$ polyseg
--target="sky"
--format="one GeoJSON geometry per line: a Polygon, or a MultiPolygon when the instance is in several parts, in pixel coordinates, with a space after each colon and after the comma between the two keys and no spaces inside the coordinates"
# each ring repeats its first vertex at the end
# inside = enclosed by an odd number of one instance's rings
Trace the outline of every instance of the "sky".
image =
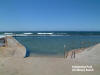
{"type": "Polygon", "coordinates": [[[0,31],[100,31],[100,0],[0,0],[0,31]]]}

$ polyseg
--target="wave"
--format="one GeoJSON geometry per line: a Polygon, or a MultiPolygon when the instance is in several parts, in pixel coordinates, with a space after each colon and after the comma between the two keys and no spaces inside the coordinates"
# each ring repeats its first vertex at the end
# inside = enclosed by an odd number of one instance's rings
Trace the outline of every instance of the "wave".
{"type": "Polygon", "coordinates": [[[34,33],[32,33],[23,33],[26,35],[30,35],[34,33]]]}
{"type": "Polygon", "coordinates": [[[13,33],[3,33],[6,35],[13,35],[13,33]]]}
{"type": "Polygon", "coordinates": [[[31,32],[4,32],[6,33],[1,33],[1,35],[12,36],[71,36],[71,34],[65,33],[61,33],[57,32],[59,33],[51,32],[33,32],[35,33],[31,32]]]}
{"type": "Polygon", "coordinates": [[[20,34],[16,34],[16,35],[13,36],[26,36],[28,35],[20,34]]]}
{"type": "Polygon", "coordinates": [[[52,35],[54,33],[38,33],[36,34],[43,35],[52,35]]]}
{"type": "Polygon", "coordinates": [[[0,35],[0,38],[4,38],[5,36],[4,35],[0,35]]]}

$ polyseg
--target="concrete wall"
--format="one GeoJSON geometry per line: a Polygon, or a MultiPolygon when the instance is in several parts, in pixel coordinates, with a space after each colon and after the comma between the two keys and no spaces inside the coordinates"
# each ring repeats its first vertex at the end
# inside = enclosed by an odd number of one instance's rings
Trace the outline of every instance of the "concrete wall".
{"type": "Polygon", "coordinates": [[[15,39],[13,37],[9,36],[7,36],[6,38],[5,36],[6,42],[6,46],[4,47],[0,47],[0,57],[23,57],[23,59],[26,55],[26,48],[15,39]]]}

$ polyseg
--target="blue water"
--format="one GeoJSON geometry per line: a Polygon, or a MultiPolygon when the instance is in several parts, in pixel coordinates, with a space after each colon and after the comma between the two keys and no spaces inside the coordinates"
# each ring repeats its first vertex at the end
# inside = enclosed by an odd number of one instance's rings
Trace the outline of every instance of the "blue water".
{"type": "Polygon", "coordinates": [[[96,44],[100,43],[100,36],[78,36],[73,35],[69,36],[22,36],[24,37],[20,36],[15,37],[15,39],[16,39],[25,46],[30,53],[30,56],[33,56],[34,54],[41,55],[63,55],[64,53],[64,45],[66,45],[66,51],[73,50],[71,49],[86,48],[92,46],[96,44]]]}
{"type": "Polygon", "coordinates": [[[100,35],[100,31],[12,31],[6,32],[8,31],[2,31],[4,32],[0,32],[0,35],[2,35],[6,33],[12,33],[16,35],[17,34],[31,33],[34,33],[30,35],[35,35],[35,36],[39,34],[37,33],[53,33],[53,35],[86,35],[84,36],[89,35],[87,36],[92,35],[100,35]]]}
{"type": "Polygon", "coordinates": [[[4,32],[0,32],[0,35],[11,35],[15,37],[15,39],[16,39],[27,48],[27,51],[30,52],[30,56],[33,56],[34,54],[39,55],[64,55],[64,45],[66,45],[66,51],[73,50],[71,49],[85,48],[95,45],[99,43],[100,43],[100,31],[15,31],[17,32],[13,31],[6,32],[8,31],[4,32]]]}

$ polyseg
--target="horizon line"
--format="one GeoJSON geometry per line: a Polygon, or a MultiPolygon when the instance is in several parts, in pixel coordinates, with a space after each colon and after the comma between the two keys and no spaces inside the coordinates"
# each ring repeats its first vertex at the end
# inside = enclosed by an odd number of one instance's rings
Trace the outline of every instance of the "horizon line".
{"type": "Polygon", "coordinates": [[[31,30],[26,31],[28,30],[24,31],[26,30],[19,31],[21,30],[14,31],[11,31],[7,30],[9,31],[0,31],[1,32],[33,32],[44,31],[42,32],[47,31],[56,31],[54,32],[59,31],[63,32],[61,31],[73,32],[100,32],[100,31],[92,30],[94,31],[90,30],[84,30],[80,31],[70,30],[33,30],[35,31],[31,30]]]}

